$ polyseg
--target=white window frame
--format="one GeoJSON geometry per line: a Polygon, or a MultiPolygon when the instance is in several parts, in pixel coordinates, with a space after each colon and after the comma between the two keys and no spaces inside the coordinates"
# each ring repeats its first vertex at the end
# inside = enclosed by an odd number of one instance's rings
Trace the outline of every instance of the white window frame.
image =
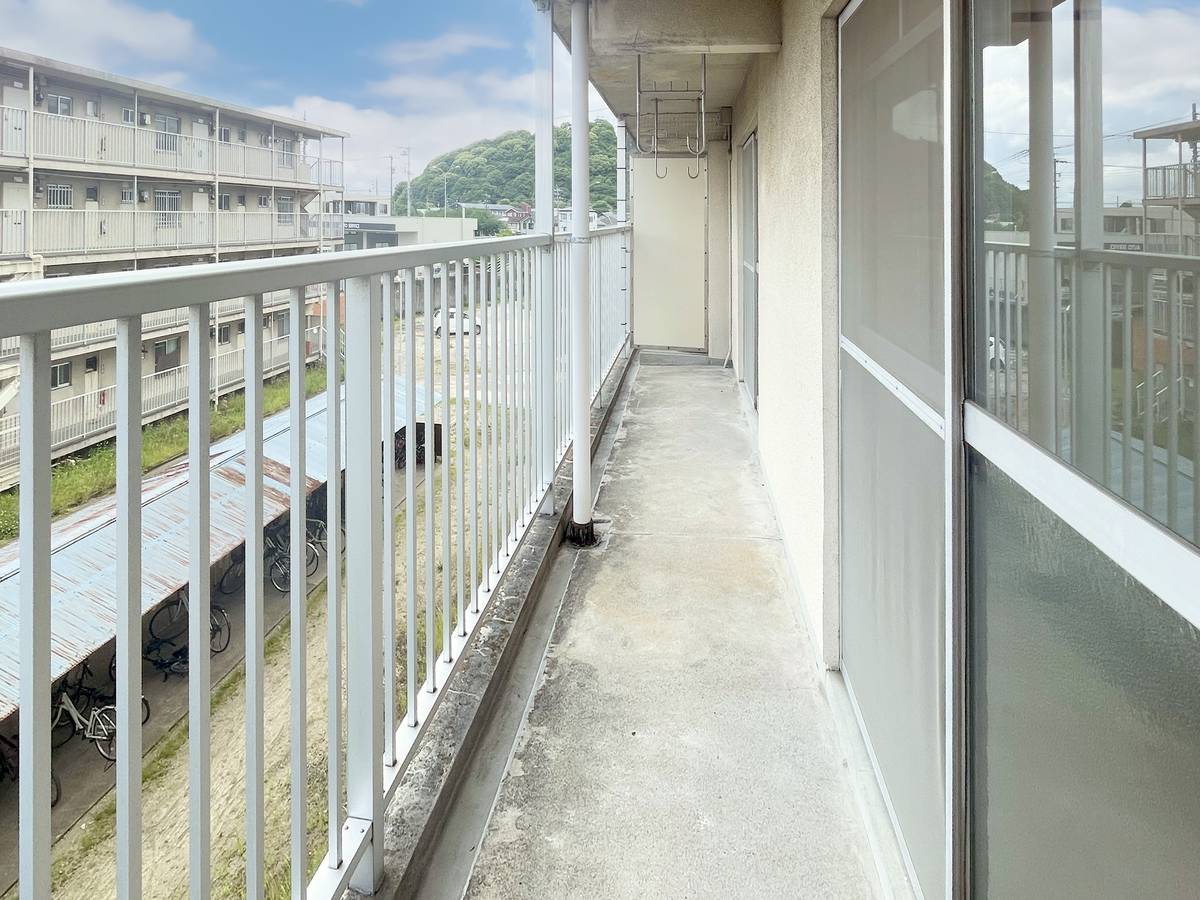
{"type": "Polygon", "coordinates": [[[99,118],[99,102],[95,100],[85,100],[85,113],[87,117],[99,118]]]}
{"type": "Polygon", "coordinates": [[[51,390],[56,390],[70,386],[72,382],[72,364],[70,360],[52,363],[50,374],[51,386],[51,390]]]}
{"type": "Polygon", "coordinates": [[[258,209],[271,209],[270,196],[265,194],[258,194],[258,209]]]}
{"type": "Polygon", "coordinates": [[[136,118],[134,109],[130,107],[122,107],[122,124],[136,126],[136,118]]]}
{"type": "Polygon", "coordinates": [[[135,197],[133,188],[130,186],[122,186],[120,190],[120,203],[124,205],[135,203],[135,197]]]}
{"type": "Polygon", "coordinates": [[[69,96],[60,94],[48,93],[46,96],[46,103],[47,113],[54,115],[59,115],[68,117],[73,115],[73,98],[69,96]]]}
{"type": "Polygon", "coordinates": [[[218,211],[231,211],[231,195],[228,193],[222,193],[218,195],[218,201],[217,205],[218,211]]]}
{"type": "Polygon", "coordinates": [[[231,143],[232,132],[230,126],[220,126],[217,131],[217,138],[220,143],[231,143]]]}
{"type": "Polygon", "coordinates": [[[46,189],[46,209],[73,209],[73,185],[67,184],[47,184],[46,189]]]}

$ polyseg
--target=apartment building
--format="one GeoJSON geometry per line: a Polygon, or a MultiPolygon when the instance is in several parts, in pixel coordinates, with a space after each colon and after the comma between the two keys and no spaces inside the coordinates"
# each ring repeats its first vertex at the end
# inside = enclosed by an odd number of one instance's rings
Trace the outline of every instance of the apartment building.
{"type": "MultiPolygon", "coordinates": [[[[341,214],[325,212],[328,200],[341,196],[344,132],[0,47],[0,282],[302,254],[339,249],[344,241],[341,214]]],[[[72,439],[56,443],[56,454],[109,434],[86,423],[104,421],[115,369],[115,331],[111,321],[56,332],[50,377],[56,416],[72,439]]],[[[172,412],[182,400],[183,367],[188,363],[185,309],[150,316],[142,355],[144,375],[177,383],[152,414],[172,412]]],[[[244,324],[238,302],[213,315],[209,353],[217,358],[214,393],[238,383],[244,324]]],[[[0,444],[15,438],[16,344],[7,340],[0,348],[0,444]]],[[[284,310],[267,313],[267,341],[285,340],[291,327],[284,310]]],[[[267,310],[286,301],[282,295],[267,298],[267,310]]],[[[0,460],[0,486],[10,483],[0,460]]],[[[163,386],[148,385],[149,397],[163,386]]]]}

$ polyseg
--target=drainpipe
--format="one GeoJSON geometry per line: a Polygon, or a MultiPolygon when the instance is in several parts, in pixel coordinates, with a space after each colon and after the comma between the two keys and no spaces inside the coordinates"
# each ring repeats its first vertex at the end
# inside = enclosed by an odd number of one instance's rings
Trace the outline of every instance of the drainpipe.
{"type": "Polygon", "coordinates": [[[585,546],[596,543],[592,519],[591,448],[590,420],[591,323],[589,222],[590,198],[590,166],[588,109],[589,91],[589,0],[572,0],[571,11],[572,109],[571,159],[572,165],[572,330],[571,379],[573,431],[573,510],[566,536],[576,545],[585,546]]]}
{"type": "Polygon", "coordinates": [[[24,246],[26,256],[32,260],[34,255],[33,237],[34,231],[33,225],[35,196],[34,189],[34,176],[35,172],[34,159],[35,111],[34,69],[31,65],[28,69],[28,109],[26,121],[27,180],[28,210],[25,221],[24,246]]]}
{"type": "MultiPolygon", "coordinates": [[[[535,33],[535,88],[537,111],[535,142],[535,231],[550,235],[550,241],[539,253],[539,289],[538,302],[539,326],[538,379],[541,386],[541,431],[539,435],[539,475],[542,488],[549,486],[553,479],[555,456],[554,421],[554,337],[555,283],[553,267],[553,26],[550,0],[538,0],[535,33]]],[[[554,514],[554,491],[548,491],[541,511],[547,515],[554,514]]]]}

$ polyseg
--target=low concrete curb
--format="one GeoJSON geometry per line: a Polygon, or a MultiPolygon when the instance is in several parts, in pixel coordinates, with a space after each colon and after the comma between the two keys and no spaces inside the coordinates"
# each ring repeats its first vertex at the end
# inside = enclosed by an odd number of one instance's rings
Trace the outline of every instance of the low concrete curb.
{"type": "MultiPolygon", "coordinates": [[[[552,485],[555,515],[536,517],[502,581],[458,671],[452,677],[386,811],[384,882],[374,897],[402,898],[414,895],[447,813],[470,766],[471,758],[492,715],[528,625],[558,545],[562,542],[571,509],[572,486],[572,460],[561,462],[552,485]]],[[[633,360],[633,353],[617,361],[601,392],[602,405],[592,411],[593,455],[599,444],[595,437],[604,431],[633,360]]]]}

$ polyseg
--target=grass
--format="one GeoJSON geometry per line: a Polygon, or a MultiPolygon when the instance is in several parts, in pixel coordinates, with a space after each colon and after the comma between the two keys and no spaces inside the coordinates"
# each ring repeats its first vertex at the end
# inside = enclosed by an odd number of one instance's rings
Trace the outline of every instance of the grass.
{"type": "MultiPolygon", "coordinates": [[[[51,516],[57,517],[115,489],[115,440],[110,439],[58,460],[53,466],[51,478],[51,516]]],[[[181,412],[145,426],[142,433],[142,457],[144,473],[186,453],[188,440],[187,412],[181,412]]],[[[224,395],[211,415],[210,439],[215,441],[244,429],[245,399],[242,391],[224,395]]],[[[15,540],[19,534],[19,489],[15,486],[0,493],[0,545],[15,540]]],[[[264,416],[284,410],[288,404],[288,376],[283,374],[265,382],[263,396],[264,416]]],[[[311,397],[325,389],[325,369],[323,365],[310,366],[306,372],[306,395],[311,397]]]]}

